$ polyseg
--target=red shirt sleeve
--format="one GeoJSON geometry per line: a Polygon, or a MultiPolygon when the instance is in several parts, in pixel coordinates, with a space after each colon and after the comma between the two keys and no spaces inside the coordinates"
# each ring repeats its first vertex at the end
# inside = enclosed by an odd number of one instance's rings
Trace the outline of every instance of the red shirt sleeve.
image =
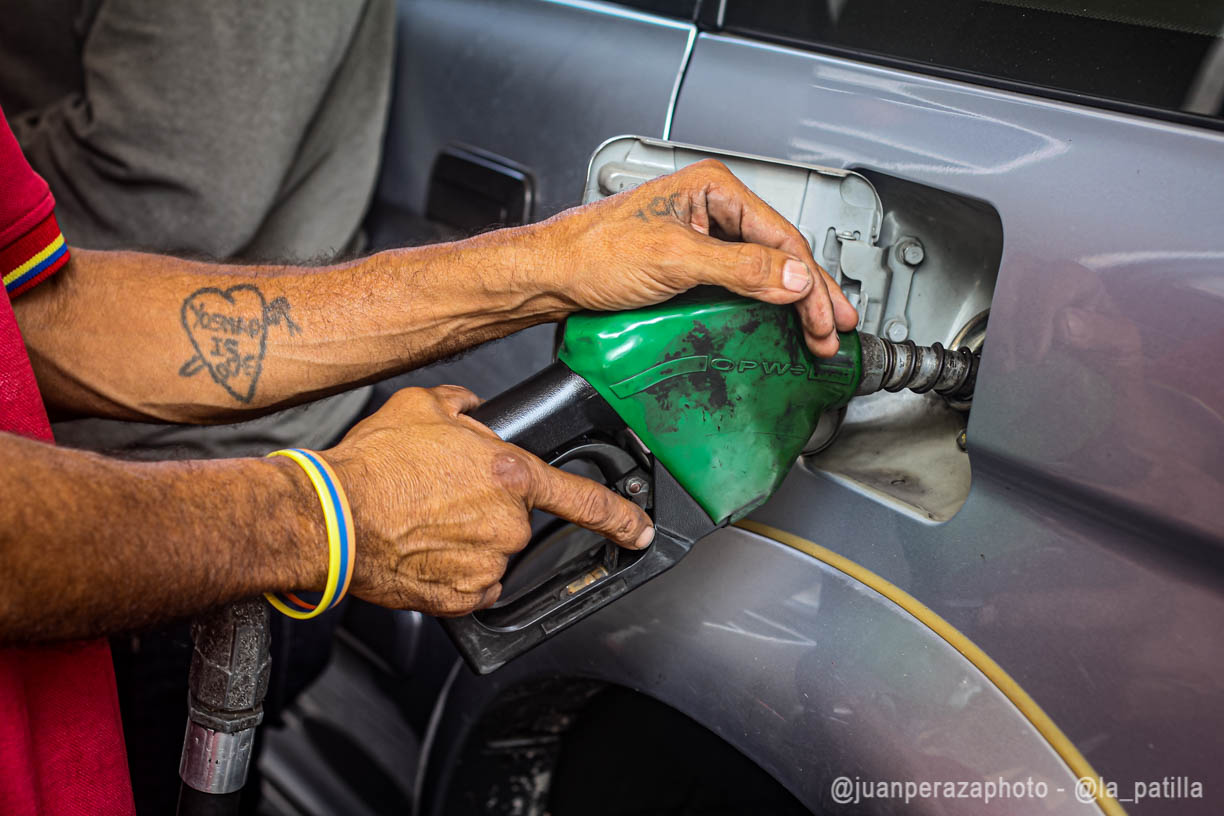
{"type": "MultiPolygon", "coordinates": [[[[0,812],[73,816],[135,816],[115,685],[107,640],[31,649],[0,648],[0,812]]],[[[45,181],[30,168],[0,110],[0,269],[9,297],[0,297],[0,430],[52,442],[52,433],[9,299],[46,279],[67,261],[68,253],[53,213],[54,201],[45,181]]]]}
{"type": "Polygon", "coordinates": [[[15,297],[50,276],[67,262],[69,253],[54,215],[54,200],[46,182],[30,168],[0,109],[0,273],[9,296],[15,297]]]}

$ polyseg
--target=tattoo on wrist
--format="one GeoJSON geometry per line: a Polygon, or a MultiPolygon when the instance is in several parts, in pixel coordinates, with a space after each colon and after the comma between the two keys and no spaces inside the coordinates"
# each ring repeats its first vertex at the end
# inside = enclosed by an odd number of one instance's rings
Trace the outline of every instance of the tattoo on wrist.
{"type": "Polygon", "coordinates": [[[669,218],[675,217],[683,220],[687,217],[682,210],[682,194],[677,191],[668,196],[655,196],[646,207],[638,210],[634,215],[644,221],[648,221],[652,219],[669,218]]]}
{"type": "Polygon", "coordinates": [[[180,314],[182,325],[196,353],[178,369],[180,377],[191,377],[203,370],[234,399],[249,404],[254,398],[265,354],[267,335],[270,327],[284,328],[291,337],[302,332],[290,315],[290,302],[284,297],[277,297],[268,303],[259,287],[249,284],[239,284],[224,290],[214,287],[207,287],[196,290],[183,301],[180,314]]]}

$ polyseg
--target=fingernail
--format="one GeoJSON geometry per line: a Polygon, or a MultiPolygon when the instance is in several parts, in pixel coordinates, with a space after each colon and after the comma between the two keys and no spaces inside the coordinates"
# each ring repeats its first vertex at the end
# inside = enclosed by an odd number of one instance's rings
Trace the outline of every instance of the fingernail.
{"type": "Polygon", "coordinates": [[[655,529],[652,527],[648,527],[641,532],[634,545],[638,549],[643,549],[649,546],[655,537],[655,529]]]}
{"type": "Polygon", "coordinates": [[[785,262],[783,268],[782,281],[786,289],[795,292],[802,292],[808,287],[810,280],[809,274],[804,264],[797,260],[790,259],[785,262]]]}

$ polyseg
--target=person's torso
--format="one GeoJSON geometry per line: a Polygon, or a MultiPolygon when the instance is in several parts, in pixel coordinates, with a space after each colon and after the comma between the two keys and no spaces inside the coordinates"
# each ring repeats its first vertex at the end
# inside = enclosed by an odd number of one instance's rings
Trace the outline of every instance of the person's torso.
{"type": "MultiPolygon", "coordinates": [[[[280,181],[278,194],[266,210],[252,215],[251,239],[232,257],[246,261],[320,261],[361,250],[360,225],[375,189],[390,96],[395,21],[395,0],[300,0],[289,7],[314,52],[333,54],[324,73],[308,80],[327,86],[280,181]]],[[[101,7],[128,0],[40,0],[35,7],[25,0],[0,0],[0,105],[11,120],[72,95],[87,95],[83,52],[101,7]]],[[[76,223],[72,212],[62,208],[60,220],[66,235],[93,249],[124,248],[96,238],[90,224],[76,223]]],[[[286,7],[273,1],[248,5],[243,26],[278,27],[286,7]]],[[[139,249],[170,251],[191,243],[152,229],[142,234],[139,249]]],[[[277,88],[265,88],[268,105],[276,105],[277,88]]],[[[242,130],[242,116],[237,116],[226,126],[242,130]]]]}
{"type": "MultiPolygon", "coordinates": [[[[309,40],[308,47],[297,50],[328,55],[312,64],[311,80],[324,89],[278,184],[278,192],[265,210],[253,212],[244,231],[252,236],[232,257],[250,262],[322,261],[361,250],[361,222],[374,191],[389,101],[395,12],[393,0],[303,0],[290,6],[266,1],[243,6],[243,26],[275,27],[288,12],[301,27],[293,36],[309,40]]],[[[55,432],[61,444],[143,458],[206,458],[251,455],[286,446],[323,447],[333,442],[359,415],[368,400],[369,389],[360,389],[238,425],[198,428],[88,419],[56,423],[55,432]]],[[[110,3],[149,8],[147,0],[39,0],[36,10],[25,0],[0,0],[0,105],[11,120],[73,96],[88,99],[84,52],[100,10],[110,3]]],[[[210,236],[175,235],[164,228],[166,217],[140,225],[140,211],[124,211],[124,234],[140,236],[137,249],[171,251],[184,246],[213,247],[210,236]]],[[[111,238],[98,222],[114,214],[94,214],[61,207],[60,221],[69,243],[102,249],[128,248],[129,240],[111,238]]],[[[272,106],[277,103],[277,88],[260,88],[272,106]]],[[[218,116],[226,116],[223,100],[197,100],[218,107],[218,116]]],[[[173,116],[173,103],[166,100],[159,115],[173,116]]],[[[235,115],[226,127],[242,129],[242,117],[235,115]]],[[[218,14],[217,25],[239,25],[218,14]]],[[[191,77],[186,76],[174,85],[189,88],[191,77]]]]}

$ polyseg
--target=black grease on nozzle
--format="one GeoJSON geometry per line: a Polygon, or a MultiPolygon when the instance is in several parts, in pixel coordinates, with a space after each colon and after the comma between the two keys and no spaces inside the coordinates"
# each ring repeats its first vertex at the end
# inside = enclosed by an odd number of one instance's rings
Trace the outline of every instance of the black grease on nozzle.
{"type": "Polygon", "coordinates": [[[967,348],[952,350],[946,349],[938,342],[929,346],[919,346],[908,340],[898,343],[872,335],[860,334],[863,374],[857,394],[862,395],[882,390],[896,392],[906,389],[919,393],[935,392],[950,399],[966,401],[972,398],[980,356],[967,348]]]}

